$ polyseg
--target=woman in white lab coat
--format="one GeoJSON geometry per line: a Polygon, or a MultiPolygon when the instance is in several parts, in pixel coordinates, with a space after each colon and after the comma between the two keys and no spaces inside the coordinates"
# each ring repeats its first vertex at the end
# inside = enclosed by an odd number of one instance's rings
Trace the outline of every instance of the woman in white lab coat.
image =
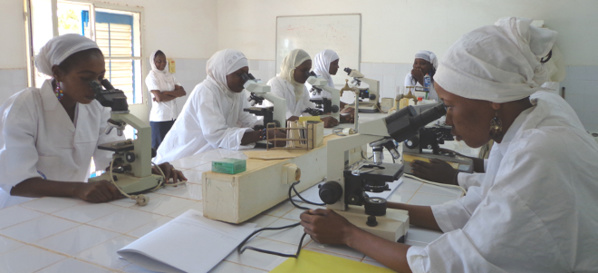
{"type": "MultiPolygon", "coordinates": [[[[409,91],[408,87],[420,87],[420,88],[424,86],[424,78],[427,74],[430,76],[432,85],[428,88],[430,88],[428,95],[426,99],[434,100],[438,100],[438,96],[433,85],[434,81],[434,77],[438,64],[437,56],[433,52],[425,50],[421,50],[415,54],[414,62],[411,70],[405,77],[403,94],[406,95],[409,91]]],[[[416,95],[414,89],[413,89],[411,94],[416,95]]]]}
{"type": "Polygon", "coordinates": [[[556,39],[556,32],[533,27],[530,19],[508,18],[499,20],[495,25],[479,28],[465,35],[450,48],[436,75],[437,92],[447,107],[446,123],[453,127],[453,134],[471,147],[479,147],[491,139],[495,140],[482,184],[469,188],[467,195],[455,201],[440,205],[424,206],[389,203],[390,207],[408,210],[411,224],[445,232],[438,239],[423,247],[390,242],[358,229],[331,210],[311,210],[301,215],[302,225],[315,240],[325,243],[346,244],[398,271],[406,272],[594,272],[598,266],[598,230],[594,227],[598,226],[598,144],[587,134],[572,108],[559,96],[541,91],[540,85],[547,79],[541,58],[548,55],[556,39]]]}
{"type": "Polygon", "coordinates": [[[149,59],[151,70],[148,74],[145,80],[146,85],[152,97],[152,104],[149,118],[152,134],[152,148],[157,149],[167,133],[174,123],[179,112],[176,98],[186,96],[186,92],[182,86],[176,82],[174,75],[169,72],[166,56],[161,50],[157,50],[151,55],[149,59]]]}
{"type": "MultiPolygon", "coordinates": [[[[280,73],[275,77],[269,80],[267,84],[271,86],[271,92],[276,95],[286,100],[287,110],[286,117],[288,121],[298,120],[298,117],[304,115],[310,115],[303,112],[308,108],[315,108],[315,104],[310,101],[308,90],[304,84],[307,80],[312,66],[312,62],[311,58],[307,52],[301,49],[294,49],[282,61],[280,73]]],[[[338,125],[338,121],[332,117],[325,117],[322,120],[326,129],[338,125]]]]}
{"type": "MultiPolygon", "coordinates": [[[[258,128],[263,126],[263,121],[251,114],[242,110],[249,106],[243,93],[245,81],[241,77],[249,72],[248,61],[242,52],[230,49],[225,49],[215,53],[207,62],[207,78],[195,87],[185,104],[178,118],[157,151],[157,162],[170,161],[218,148],[236,150],[253,148],[256,142],[265,138],[265,130],[258,128]]],[[[278,134],[277,137],[285,137],[278,132],[269,131],[270,134],[278,134]]]]}
{"type": "MultiPolygon", "coordinates": [[[[90,165],[92,157],[99,171],[108,166],[113,152],[100,150],[96,147],[100,144],[123,139],[113,132],[107,136],[104,132],[110,115],[110,109],[101,106],[90,86],[91,82],[103,79],[105,72],[105,64],[103,55],[96,43],[89,39],[75,34],[68,34],[51,39],[40,51],[35,60],[36,67],[43,73],[54,78],[44,81],[42,88],[27,88],[10,97],[0,109],[2,114],[0,125],[0,174],[3,178],[0,184],[4,192],[15,196],[38,197],[44,196],[73,197],[92,202],[105,202],[122,197],[117,188],[109,181],[86,183],[90,173],[90,165]]],[[[181,172],[173,170],[171,164],[163,164],[162,168],[171,179],[185,179],[181,172]]]]}
{"type": "MultiPolygon", "coordinates": [[[[339,61],[340,59],[338,55],[335,51],[329,49],[325,49],[315,55],[314,60],[314,65],[313,72],[319,77],[321,77],[327,80],[328,86],[334,88],[334,83],[331,75],[335,75],[338,71],[339,67],[339,61]]],[[[326,98],[330,98],[331,96],[328,91],[323,90],[321,96],[326,98]]],[[[310,95],[312,98],[313,96],[311,93],[310,95]]]]}
{"type": "MultiPolygon", "coordinates": [[[[334,50],[326,49],[314,55],[314,67],[313,72],[319,77],[321,77],[327,80],[327,85],[332,88],[335,88],[331,75],[335,75],[338,72],[340,59],[338,55],[334,50]]],[[[340,120],[341,123],[352,123],[354,116],[354,108],[350,107],[346,107],[346,103],[341,101],[340,104],[341,113],[340,120]]],[[[318,98],[324,98],[331,99],[331,93],[325,90],[318,93],[313,91],[311,86],[309,83],[305,83],[311,99],[318,98]]]]}

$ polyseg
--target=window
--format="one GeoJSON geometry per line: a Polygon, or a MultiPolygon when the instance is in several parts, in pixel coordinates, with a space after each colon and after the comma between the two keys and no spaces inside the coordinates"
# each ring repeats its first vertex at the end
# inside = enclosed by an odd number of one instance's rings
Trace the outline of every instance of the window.
{"type": "Polygon", "coordinates": [[[104,55],[106,63],[106,77],[115,87],[125,92],[129,104],[143,103],[142,91],[140,29],[140,10],[122,10],[118,8],[99,6],[99,4],[57,0],[26,0],[28,15],[29,63],[29,85],[40,87],[47,76],[37,72],[33,64],[33,57],[38,53],[40,48],[51,38],[62,34],[73,33],[82,35],[96,41],[104,55]]]}

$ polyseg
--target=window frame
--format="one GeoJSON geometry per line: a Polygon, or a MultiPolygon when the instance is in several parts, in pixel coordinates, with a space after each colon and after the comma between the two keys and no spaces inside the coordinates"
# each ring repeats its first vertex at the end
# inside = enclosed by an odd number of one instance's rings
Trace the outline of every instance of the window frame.
{"type": "MultiPolygon", "coordinates": [[[[135,108],[142,106],[147,106],[149,102],[148,96],[144,90],[144,84],[141,78],[148,73],[144,60],[144,27],[145,23],[143,7],[123,6],[100,2],[92,0],[24,0],[27,47],[27,56],[28,86],[33,87],[37,85],[36,80],[34,61],[35,54],[34,49],[34,28],[32,20],[32,1],[42,2],[51,6],[51,11],[52,37],[59,37],[58,17],[57,13],[58,9],[58,2],[63,2],[90,6],[89,19],[94,24],[90,24],[90,36],[92,40],[96,41],[96,11],[104,12],[109,11],[128,13],[137,13],[139,17],[137,21],[134,17],[134,29],[138,31],[138,35],[133,35],[134,43],[139,44],[138,48],[139,52],[130,57],[133,61],[139,63],[139,67],[134,69],[140,69],[138,77],[133,73],[132,80],[136,89],[138,87],[141,98],[136,103],[129,105],[135,108]]],[[[113,57],[112,60],[123,59],[123,57],[113,57]]]]}

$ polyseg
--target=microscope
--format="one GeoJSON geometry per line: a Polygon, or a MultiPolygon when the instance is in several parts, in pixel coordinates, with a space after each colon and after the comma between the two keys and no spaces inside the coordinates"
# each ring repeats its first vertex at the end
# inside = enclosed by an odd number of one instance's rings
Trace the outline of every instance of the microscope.
{"type": "Polygon", "coordinates": [[[246,111],[255,115],[264,117],[264,126],[266,126],[270,123],[274,122],[277,125],[274,127],[285,128],[286,126],[286,100],[270,92],[270,86],[259,83],[251,73],[241,75],[244,82],[244,88],[251,93],[250,97],[248,99],[252,107],[243,109],[246,111]],[[264,107],[257,107],[254,105],[262,105],[264,99],[269,101],[274,106],[264,107]]]}
{"type": "MultiPolygon", "coordinates": [[[[441,150],[440,149],[440,144],[444,144],[447,141],[453,141],[454,137],[451,133],[451,126],[436,124],[434,125],[420,128],[416,134],[404,140],[403,151],[403,159],[405,163],[409,163],[415,160],[429,162],[429,160],[434,158],[442,160],[446,162],[458,171],[473,173],[473,160],[469,158],[459,157],[452,153],[447,153],[441,150]]],[[[418,113],[421,113],[427,109],[428,109],[435,104],[427,104],[423,105],[419,105],[414,107],[418,113]]],[[[412,174],[412,170],[410,164],[405,164],[404,172],[407,173],[412,174]]]]}
{"type": "MultiPolygon", "coordinates": [[[[90,179],[90,181],[99,181],[104,180],[113,181],[118,188],[126,195],[133,195],[153,189],[164,183],[164,177],[159,175],[152,174],[152,165],[151,130],[150,126],[129,112],[126,97],[122,91],[114,88],[107,79],[102,79],[101,84],[95,81],[90,84],[96,95],[96,98],[103,107],[111,107],[111,117],[108,121],[109,125],[107,129],[106,134],[115,128],[120,137],[127,124],[133,126],[137,131],[137,138],[133,140],[118,141],[99,145],[99,149],[106,150],[114,152],[113,159],[109,169],[103,174],[97,177],[90,179]]],[[[136,197],[138,205],[143,205],[148,202],[148,198],[142,195],[132,196],[136,197]]]]}
{"type": "Polygon", "coordinates": [[[396,181],[403,173],[403,165],[398,163],[383,163],[383,148],[388,149],[395,160],[401,157],[396,149],[395,141],[403,141],[417,134],[420,128],[446,114],[444,104],[440,103],[419,114],[413,106],[406,107],[382,119],[361,123],[357,134],[334,139],[327,142],[327,182],[321,185],[319,191],[320,197],[327,207],[334,210],[355,225],[378,236],[393,241],[400,240],[407,232],[409,218],[406,211],[396,210],[386,210],[386,200],[381,198],[369,197],[367,192],[382,192],[390,189],[386,183],[396,181]],[[375,156],[373,162],[350,158],[349,150],[369,143],[375,156]]]}
{"type": "Polygon", "coordinates": [[[358,111],[363,112],[370,113],[379,112],[379,104],[380,98],[379,85],[379,81],[367,78],[365,78],[363,74],[356,70],[348,67],[344,68],[344,70],[348,75],[348,76],[353,78],[351,83],[360,91],[356,99],[360,99],[358,111]]]}
{"type": "Polygon", "coordinates": [[[308,113],[315,116],[319,116],[324,114],[328,114],[338,120],[340,120],[340,115],[339,111],[340,107],[340,91],[335,89],[328,86],[327,80],[319,77],[313,72],[311,72],[307,82],[312,85],[312,90],[310,90],[310,93],[314,92],[320,95],[323,90],[328,92],[332,95],[330,99],[322,97],[311,99],[309,100],[316,104],[316,109],[307,109],[308,113]]]}

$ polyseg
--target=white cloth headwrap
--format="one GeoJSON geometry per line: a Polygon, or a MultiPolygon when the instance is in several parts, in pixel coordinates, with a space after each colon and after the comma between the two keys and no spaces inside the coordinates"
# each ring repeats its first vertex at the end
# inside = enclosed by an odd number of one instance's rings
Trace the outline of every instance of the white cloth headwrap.
{"type": "Polygon", "coordinates": [[[35,56],[35,64],[39,71],[49,76],[53,76],[52,67],[61,63],[70,56],[78,52],[94,48],[99,49],[98,45],[93,41],[83,36],[76,34],[65,34],[51,39],[41,48],[39,53],[35,56]]]}
{"type": "Polygon", "coordinates": [[[331,76],[329,72],[330,68],[330,64],[334,61],[339,60],[339,55],[334,51],[329,49],[325,49],[327,50],[322,51],[315,55],[314,60],[314,72],[318,75],[327,80],[330,87],[334,87],[331,76]]]}
{"type": "Polygon", "coordinates": [[[434,78],[436,82],[447,91],[462,97],[499,103],[514,101],[522,99],[539,90],[548,77],[548,73],[540,62],[541,58],[547,55],[552,48],[556,40],[556,32],[548,29],[531,26],[532,19],[510,17],[497,21],[494,25],[481,27],[466,34],[449,48],[434,78]]]}
{"type": "Polygon", "coordinates": [[[436,70],[438,67],[438,62],[437,57],[433,52],[425,50],[421,50],[415,54],[415,58],[423,59],[431,63],[436,70]]]}
{"type": "Polygon", "coordinates": [[[301,97],[304,88],[304,84],[296,82],[294,78],[294,74],[295,68],[299,66],[304,62],[312,59],[307,52],[301,49],[295,49],[290,52],[283,60],[281,65],[281,69],[280,76],[287,81],[293,85],[296,99],[297,101],[301,97]]]}
{"type": "MultiPolygon", "coordinates": [[[[151,66],[151,70],[158,74],[164,74],[169,73],[168,65],[168,61],[166,61],[166,65],[164,69],[162,70],[160,70],[156,67],[154,58],[155,60],[156,54],[161,50],[157,50],[153,52],[149,58],[150,66],[151,66]]],[[[161,51],[164,55],[165,57],[165,53],[162,51],[161,51]]]]}
{"type": "Polygon", "coordinates": [[[209,80],[216,84],[225,90],[229,91],[227,95],[235,94],[228,87],[226,76],[244,67],[248,67],[248,60],[242,52],[236,50],[228,49],[217,51],[207,62],[206,68],[207,76],[206,80],[209,80]]]}

